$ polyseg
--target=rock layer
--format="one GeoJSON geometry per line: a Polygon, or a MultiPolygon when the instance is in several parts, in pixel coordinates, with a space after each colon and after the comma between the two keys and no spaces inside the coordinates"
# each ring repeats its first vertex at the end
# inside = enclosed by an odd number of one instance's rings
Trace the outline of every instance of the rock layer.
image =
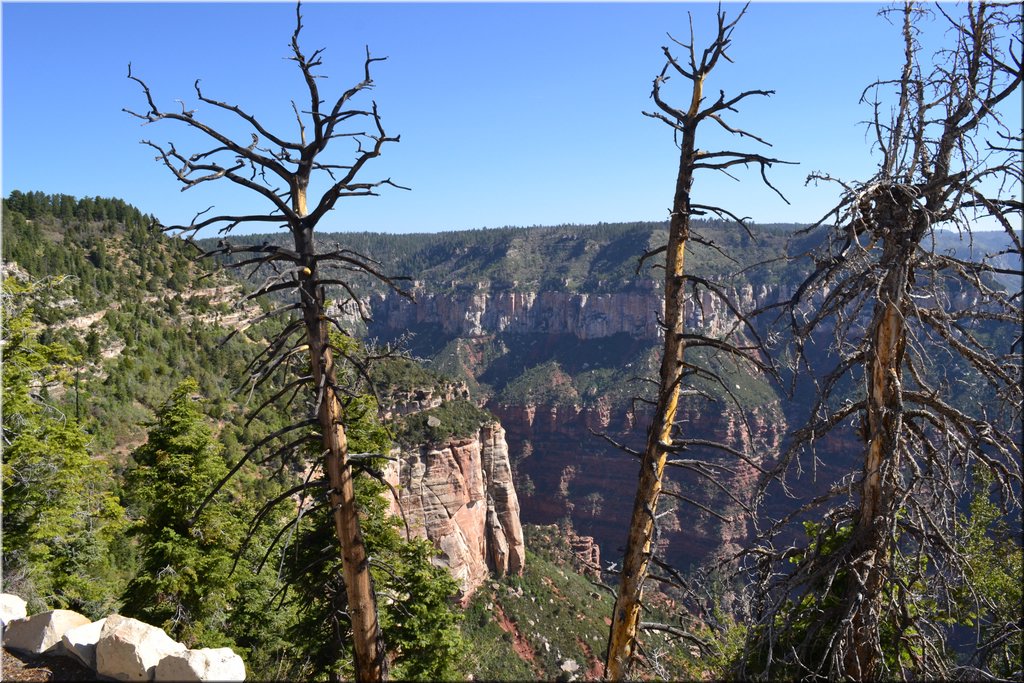
{"type": "Polygon", "coordinates": [[[400,508],[394,505],[394,513],[403,513],[413,536],[430,539],[441,551],[440,561],[444,563],[461,586],[462,597],[467,599],[492,571],[499,576],[509,573],[521,575],[525,560],[525,549],[519,515],[519,502],[513,482],[504,430],[499,423],[482,425],[475,438],[453,440],[437,445],[423,445],[401,451],[386,473],[388,479],[399,491],[400,508]]]}
{"type": "MultiPolygon", "coordinates": [[[[647,417],[614,416],[603,430],[594,430],[595,410],[570,406],[518,406],[495,404],[487,406],[507,426],[510,450],[516,455],[516,470],[522,481],[528,478],[532,485],[523,489],[523,522],[544,525],[569,517],[580,536],[592,536],[606,558],[618,558],[626,538],[637,478],[638,462],[594,434],[599,431],[635,449],[642,447],[643,430],[632,426],[633,419],[646,428],[647,417]]],[[[750,463],[711,451],[706,456],[731,468],[722,485],[742,496],[752,490],[758,467],[775,454],[786,424],[777,407],[767,406],[753,410],[744,417],[731,407],[715,412],[684,406],[679,415],[690,435],[719,440],[735,448],[745,448],[755,459],[750,463]],[[747,437],[739,425],[744,418],[752,431],[747,437]]],[[[718,491],[712,500],[717,512],[735,520],[728,524],[689,505],[679,505],[675,512],[662,519],[660,540],[666,559],[682,567],[707,557],[727,553],[745,540],[750,530],[726,495],[718,491]]],[[[703,483],[694,477],[673,470],[667,487],[694,497],[703,483]]]]}
{"type": "MultiPolygon", "coordinates": [[[[460,370],[492,391],[486,406],[508,430],[508,440],[524,504],[523,522],[546,524],[569,517],[579,534],[592,536],[608,557],[617,557],[625,538],[636,482],[637,462],[595,435],[604,434],[635,449],[642,446],[649,420],[619,398],[601,395],[601,388],[587,395],[573,387],[549,401],[542,391],[540,400],[502,392],[528,370],[555,358],[568,383],[590,371],[589,363],[604,363],[597,370],[634,366],[644,350],[658,348],[662,333],[658,318],[664,302],[659,284],[652,280],[633,279],[610,291],[570,291],[546,286],[535,292],[523,285],[506,286],[488,280],[462,285],[454,282],[443,295],[427,286],[418,286],[415,305],[392,293],[378,293],[369,301],[374,317],[372,333],[386,339],[413,328],[434,340],[422,350],[428,355],[441,348],[441,340],[461,339],[466,353],[456,355],[460,370]],[[586,363],[574,365],[563,349],[624,334],[636,342],[622,358],[606,359],[588,346],[586,363]],[[481,349],[474,356],[472,343],[483,341],[481,349]]],[[[727,457],[720,462],[730,468],[722,483],[728,490],[749,491],[762,461],[774,457],[786,420],[779,407],[769,401],[745,415],[731,405],[686,410],[685,436],[714,440],[754,452],[752,462],[727,457]],[[749,422],[752,432],[744,435],[741,425],[749,422]]],[[[661,546],[671,560],[683,567],[714,554],[727,554],[746,538],[750,530],[731,512],[736,503],[711,488],[712,505],[715,512],[738,520],[728,524],[688,504],[663,519],[661,546]]],[[[686,329],[716,337],[730,333],[736,317],[719,295],[701,286],[685,304],[686,329]]],[[[725,291],[740,310],[750,310],[789,298],[791,285],[781,282],[738,285],[725,291]]],[[[674,471],[676,493],[707,499],[708,484],[674,471]]],[[[712,452],[705,456],[714,461],[719,454],[712,452]]]]}
{"type": "MultiPolygon", "coordinates": [[[[409,330],[424,325],[436,326],[446,337],[476,337],[503,333],[526,334],[569,335],[581,340],[598,339],[624,333],[637,339],[658,341],[663,333],[656,314],[663,309],[663,298],[657,281],[638,278],[622,290],[611,292],[575,292],[555,290],[527,291],[499,289],[484,281],[472,289],[465,287],[441,294],[418,288],[415,303],[391,291],[376,293],[370,297],[369,306],[375,321],[374,330],[384,333],[409,330]]],[[[685,306],[687,330],[700,329],[711,335],[720,334],[733,325],[734,317],[720,297],[704,288],[696,300],[688,299],[685,306]]],[[[791,288],[744,284],[727,291],[740,310],[752,310],[757,305],[785,299],[792,294],[791,288]]]]}
{"type": "Polygon", "coordinates": [[[445,335],[462,337],[505,332],[520,333],[570,334],[581,339],[591,339],[625,333],[638,338],[658,339],[659,325],[650,313],[661,299],[654,282],[643,280],[637,282],[635,290],[609,293],[592,293],[553,291],[463,290],[442,294],[417,291],[417,304],[390,293],[378,295],[370,304],[375,317],[394,330],[408,329],[425,323],[439,325],[445,335]]]}

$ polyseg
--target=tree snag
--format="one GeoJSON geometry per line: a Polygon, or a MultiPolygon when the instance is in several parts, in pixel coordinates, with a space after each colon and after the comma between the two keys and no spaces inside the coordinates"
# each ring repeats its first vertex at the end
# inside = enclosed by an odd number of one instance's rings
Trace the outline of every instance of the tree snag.
{"type": "MultiPolygon", "coordinates": [[[[344,197],[376,195],[382,185],[398,186],[389,179],[372,182],[356,181],[367,162],[380,155],[383,145],[400,139],[386,135],[375,103],[368,109],[353,106],[353,98],[372,87],[371,65],[386,58],[372,57],[367,49],[362,81],[343,92],[327,110],[318,88],[321,48],[306,56],[298,45],[302,25],[301,6],[297,5],[290,59],[298,65],[308,93],[308,110],[292,103],[298,129],[298,141],[272,133],[243,108],[207,97],[195,81],[198,102],[239,117],[249,128],[242,141],[203,121],[196,111],[169,112],[159,109],[146,83],[129,71],[127,76],[142,87],[149,109],[143,113],[124,110],[148,124],[166,120],[179,123],[212,139],[213,147],[187,156],[170,143],[166,146],[143,140],[186,189],[208,181],[226,179],[261,196],[271,206],[265,214],[196,216],[189,225],[163,227],[193,240],[200,229],[215,226],[223,236],[242,224],[265,223],[286,226],[292,237],[293,249],[271,245],[234,247],[225,238],[204,256],[242,254],[243,258],[232,266],[270,266],[275,273],[247,298],[291,290],[298,300],[266,316],[299,313],[249,366],[254,386],[269,380],[278,371],[292,366],[300,377],[282,390],[307,388],[313,416],[271,436],[316,427],[328,485],[327,498],[342,557],[348,620],[351,624],[356,678],[361,681],[385,680],[387,667],[367,554],[362,537],[353,486],[353,464],[349,458],[345,428],[345,388],[337,385],[337,350],[331,346],[329,326],[341,327],[326,308],[325,285],[338,284],[355,299],[347,283],[321,278],[319,266],[332,261],[351,271],[366,273],[397,289],[394,280],[382,274],[377,264],[359,254],[346,250],[318,254],[313,233],[320,220],[344,197]],[[329,163],[321,157],[333,141],[348,140],[354,145],[353,160],[345,164],[329,163]],[[307,194],[314,175],[327,174],[330,186],[312,205],[307,194]],[[369,122],[368,130],[341,130],[359,121],[369,122]],[[296,362],[305,354],[306,363],[296,362]]],[[[232,475],[254,453],[256,446],[232,470],[232,475]]],[[[253,417],[271,404],[269,400],[253,410],[253,417]]],[[[305,437],[288,445],[308,441],[305,437]]]]}
{"type": "MultiPolygon", "coordinates": [[[[652,98],[660,111],[644,114],[668,124],[673,130],[680,153],[667,245],[643,255],[641,262],[664,251],[665,256],[663,326],[665,336],[654,408],[644,450],[640,457],[640,471],[607,649],[605,675],[608,680],[620,680],[627,675],[636,657],[644,586],[655,551],[656,513],[669,453],[685,449],[684,441],[676,436],[676,416],[684,377],[696,370],[683,359],[688,342],[712,346],[754,363],[757,355],[723,340],[711,340],[684,332],[685,287],[695,280],[685,273],[686,250],[691,241],[700,241],[691,229],[691,217],[710,213],[737,222],[746,230],[745,220],[722,208],[692,203],[691,193],[695,172],[704,169],[725,172],[735,166],[759,165],[763,182],[776,191],[765,177],[765,170],[781,161],[754,153],[698,150],[696,144],[697,127],[709,119],[731,133],[767,144],[763,139],[725,124],[722,116],[750,96],[771,96],[772,91],[750,90],[728,99],[721,90],[717,99],[705,103],[705,81],[720,59],[726,59],[733,29],[746,10],[746,6],[731,23],[720,9],[717,14],[717,33],[710,45],[699,54],[695,51],[692,26],[689,44],[672,41],[688,50],[688,67],[675,58],[668,47],[663,48],[667,63],[653,82],[652,98]],[[690,104],[685,111],[663,101],[660,89],[670,77],[670,70],[691,82],[690,104]]],[[[721,297],[721,291],[707,287],[721,297]]],[[[749,325],[741,317],[741,326],[749,325]]]]}
{"type": "MultiPolygon", "coordinates": [[[[999,106],[1019,92],[1021,81],[1021,20],[1019,10],[982,2],[954,18],[937,5],[953,43],[935,56],[933,68],[921,63],[917,37],[926,12],[912,2],[887,12],[900,16],[905,59],[899,79],[874,83],[861,97],[874,111],[868,127],[880,160],[878,172],[864,183],[844,183],[840,204],[810,229],[822,242],[809,254],[817,266],[787,304],[799,360],[817,377],[818,394],[808,424],[795,432],[774,476],[780,479],[801,451],[813,453],[815,442],[840,431],[858,417],[862,453],[858,478],[853,472],[770,528],[754,554],[762,580],[757,591],[760,615],[739,675],[806,676],[861,680],[992,676],[979,662],[962,666],[946,647],[948,623],[962,617],[953,597],[961,590],[973,591],[971,559],[963,544],[961,509],[980,470],[988,470],[1008,509],[1019,508],[1021,479],[1021,294],[997,278],[1021,274],[1021,236],[1014,226],[1021,213],[1020,127],[1002,120],[999,106]],[[802,343],[832,326],[831,370],[822,374],[802,343]],[[777,544],[789,522],[817,510],[806,545],[777,544]],[[975,245],[979,220],[1004,231],[1006,250],[986,254],[975,245]],[[890,114],[882,113],[886,91],[892,91],[890,114]]],[[[1019,640],[1021,627],[1010,624],[979,634],[979,643],[1019,640]]],[[[808,181],[834,180],[817,172],[808,181]]]]}

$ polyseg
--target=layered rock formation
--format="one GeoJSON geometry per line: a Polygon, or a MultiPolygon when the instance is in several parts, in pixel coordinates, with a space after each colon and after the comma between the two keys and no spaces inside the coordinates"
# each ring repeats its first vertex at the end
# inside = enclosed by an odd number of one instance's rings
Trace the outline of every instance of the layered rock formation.
{"type": "Polygon", "coordinates": [[[392,330],[409,329],[424,324],[438,324],[445,335],[467,337],[506,332],[517,334],[567,334],[582,339],[591,339],[626,333],[637,338],[658,339],[659,328],[651,312],[661,299],[653,281],[641,280],[629,291],[606,293],[490,290],[487,282],[475,290],[461,289],[444,294],[417,291],[415,303],[389,292],[379,294],[370,301],[373,315],[392,330]]]}
{"type": "Polygon", "coordinates": [[[601,572],[601,564],[600,547],[592,536],[584,536],[571,532],[567,539],[575,559],[575,566],[580,573],[600,581],[602,577],[601,572]]]}
{"type": "Polygon", "coordinates": [[[519,515],[520,507],[512,476],[504,430],[499,423],[482,425],[475,438],[451,440],[442,444],[426,445],[400,450],[386,473],[388,480],[398,489],[400,507],[393,502],[394,513],[403,513],[412,535],[430,539],[441,551],[441,560],[460,583],[463,598],[468,598],[489,575],[521,574],[525,561],[525,548],[519,515]]]}
{"type": "MultiPolygon", "coordinates": [[[[446,337],[473,337],[505,333],[567,335],[583,340],[599,339],[623,333],[637,339],[657,341],[662,333],[656,314],[662,309],[662,296],[658,282],[651,280],[635,280],[624,291],[591,293],[552,290],[540,291],[521,291],[493,288],[489,282],[480,282],[476,288],[463,287],[442,294],[425,289],[414,290],[416,298],[414,302],[391,291],[379,292],[368,297],[369,307],[380,331],[404,331],[424,325],[436,326],[446,337]]],[[[719,296],[703,288],[696,300],[690,299],[686,303],[687,324],[690,329],[699,328],[712,335],[720,334],[733,324],[734,318],[719,296]]],[[[728,292],[741,311],[791,296],[790,289],[748,284],[728,292]]]]}
{"type": "MultiPolygon", "coordinates": [[[[507,428],[510,447],[516,458],[518,477],[531,483],[524,490],[522,521],[533,524],[546,524],[569,517],[580,534],[592,536],[608,558],[617,558],[625,541],[637,478],[638,461],[593,433],[601,432],[636,449],[641,446],[647,423],[646,417],[615,413],[610,420],[599,409],[564,406],[515,406],[495,404],[489,407],[507,428]]],[[[714,411],[685,406],[679,415],[688,436],[719,440],[729,446],[753,455],[751,462],[711,451],[701,455],[725,465],[731,470],[722,476],[722,484],[741,498],[752,489],[758,473],[757,466],[764,466],[776,453],[787,423],[775,406],[764,406],[743,415],[730,408],[714,411]]],[[[729,553],[748,536],[749,530],[736,505],[726,494],[681,471],[671,470],[666,488],[703,500],[710,492],[716,512],[735,520],[728,524],[689,505],[682,505],[662,520],[660,542],[666,558],[682,567],[708,556],[729,553]],[[703,494],[695,495],[701,487],[708,488],[703,494]]]]}
{"type": "Polygon", "coordinates": [[[424,411],[441,406],[445,402],[461,399],[470,400],[470,391],[464,382],[448,382],[435,389],[416,388],[404,391],[394,391],[386,400],[386,404],[383,408],[382,419],[389,420],[397,417],[424,411]]]}
{"type": "MultiPolygon", "coordinates": [[[[604,367],[631,367],[640,375],[640,353],[658,346],[661,332],[657,317],[663,303],[659,286],[652,280],[634,280],[617,292],[517,291],[482,282],[475,286],[456,287],[451,295],[430,294],[428,287],[418,293],[416,304],[389,292],[370,299],[377,332],[385,336],[407,329],[433,330],[442,338],[460,338],[481,346],[479,354],[465,353],[462,370],[497,389],[516,380],[516,374],[544,361],[544,353],[560,354],[558,370],[571,385],[576,375],[604,367]],[[620,336],[614,346],[631,355],[619,357],[595,352],[595,344],[620,336]],[[527,354],[518,354],[513,344],[534,344],[527,354]],[[577,347],[577,368],[572,355],[558,350],[577,347]],[[624,344],[622,334],[635,341],[624,344]]],[[[574,389],[564,392],[569,402],[507,401],[500,394],[487,402],[487,408],[504,424],[525,505],[522,521],[544,525],[569,517],[580,534],[590,536],[614,558],[624,541],[636,482],[636,461],[594,434],[604,434],[637,448],[641,445],[648,421],[631,406],[600,393],[585,397],[574,389]]],[[[727,404],[711,410],[706,407],[683,410],[687,436],[712,439],[756,454],[758,460],[773,456],[786,422],[778,410],[763,406],[744,416],[727,404]],[[749,435],[742,426],[744,419],[750,425],[749,435]]],[[[663,520],[661,545],[668,557],[684,566],[710,555],[728,553],[746,538],[749,531],[741,520],[728,524],[685,504],[663,520]]],[[[718,295],[701,287],[698,297],[687,302],[687,326],[712,336],[727,335],[736,318],[718,295]]],[[[744,284],[727,293],[741,310],[750,310],[789,296],[788,287],[744,284]]],[[[753,486],[759,464],[731,458],[726,484],[731,490],[748,491],[753,486]]],[[[702,483],[681,476],[677,491],[693,496],[702,483]]],[[[736,503],[716,493],[716,511],[728,517],[736,503]]],[[[449,547],[459,546],[456,556],[467,556],[459,535],[441,530],[449,547]]],[[[475,582],[462,569],[467,585],[475,582]]]]}

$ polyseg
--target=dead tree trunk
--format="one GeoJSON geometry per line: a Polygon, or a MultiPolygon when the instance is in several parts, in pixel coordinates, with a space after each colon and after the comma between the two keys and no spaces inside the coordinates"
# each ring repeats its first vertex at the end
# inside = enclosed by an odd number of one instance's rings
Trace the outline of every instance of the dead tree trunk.
{"type": "MultiPolygon", "coordinates": [[[[667,457],[672,448],[673,430],[684,369],[683,310],[683,276],[690,221],[689,195],[693,179],[693,158],[695,125],[685,127],[682,140],[683,149],[677,183],[666,254],[665,291],[663,317],[665,328],[665,339],[659,377],[659,389],[653,416],[641,462],[636,497],[634,503],[609,641],[606,674],[607,680],[622,680],[634,653],[640,620],[643,589],[653,548],[655,513],[660,495],[667,457]]],[[[694,84],[695,102],[699,102],[700,84],[694,84]]]]}
{"type": "MultiPolygon", "coordinates": [[[[990,677],[981,667],[959,669],[945,643],[956,586],[971,586],[972,570],[959,538],[962,522],[958,510],[979,467],[995,478],[1008,509],[1020,503],[1021,359],[1019,329],[1023,322],[1020,295],[998,284],[996,274],[1020,274],[1021,237],[1014,225],[1024,207],[1012,194],[1022,181],[1019,123],[1003,123],[1000,105],[1018,93],[1022,81],[1020,15],[996,5],[969,3],[957,18],[934,6],[947,22],[947,42],[927,72],[919,61],[918,18],[927,11],[911,2],[888,12],[900,12],[905,56],[899,78],[869,85],[861,99],[874,109],[869,127],[880,161],[877,173],[866,182],[842,183],[841,203],[813,227],[824,243],[807,253],[816,266],[788,303],[799,360],[812,372],[818,393],[807,424],[796,431],[773,476],[780,483],[801,453],[814,453],[815,444],[861,415],[860,476],[852,472],[772,526],[753,552],[762,578],[756,594],[759,614],[739,676],[816,676],[843,679],[990,677]],[[804,352],[800,342],[825,329],[834,337],[832,368],[823,372],[804,352]],[[1007,246],[998,253],[979,254],[972,236],[979,220],[1004,229],[1007,246]],[[812,515],[817,528],[804,546],[777,543],[788,523],[812,515]],[[1014,268],[999,264],[1007,254],[1019,259],[1014,268]],[[985,341],[1016,337],[1006,348],[985,341]],[[939,245],[957,235],[960,249],[939,245]]],[[[815,173],[809,181],[834,181],[830,176],[815,173]]]]}
{"type": "MultiPolygon", "coordinates": [[[[298,311],[300,318],[291,321],[249,365],[254,388],[304,354],[309,366],[295,368],[301,375],[285,388],[307,386],[312,417],[271,435],[278,437],[315,426],[319,433],[288,444],[317,440],[328,485],[327,502],[343,562],[347,618],[351,625],[356,680],[377,681],[387,678],[387,664],[366,549],[362,538],[345,431],[344,388],[337,385],[336,358],[330,345],[329,326],[342,327],[326,311],[325,286],[336,285],[359,305],[349,281],[321,277],[321,264],[336,263],[346,271],[366,274],[398,289],[393,279],[384,275],[372,260],[346,249],[318,254],[314,240],[314,228],[342,197],[376,195],[380,185],[400,187],[389,180],[357,183],[356,178],[368,161],[380,155],[382,146],[399,138],[386,136],[375,103],[368,109],[351,107],[352,98],[373,86],[369,67],[384,58],[365,57],[363,80],[340,95],[329,110],[324,108],[317,83],[322,49],[305,56],[297,43],[302,26],[301,8],[297,6],[291,58],[300,68],[309,98],[304,111],[292,101],[298,130],[298,141],[275,135],[241,107],[210,99],[195,85],[197,99],[215,112],[226,112],[245,123],[246,131],[235,136],[207,123],[183,107],[181,113],[162,111],[156,104],[147,85],[129,71],[128,77],[141,85],[150,110],[142,114],[124,110],[147,123],[171,119],[212,139],[213,148],[190,155],[143,140],[186,189],[207,181],[226,179],[255,193],[271,204],[269,212],[241,215],[196,216],[190,225],[164,228],[192,238],[203,228],[216,227],[223,236],[241,224],[264,223],[286,226],[293,237],[294,250],[272,245],[236,248],[226,241],[204,255],[242,254],[246,257],[232,266],[269,266],[273,273],[249,298],[290,290],[298,300],[261,318],[298,311]],[[344,163],[328,163],[320,158],[332,140],[349,140],[355,145],[354,160],[344,163]],[[331,177],[329,187],[311,208],[307,202],[307,191],[314,172],[331,177]],[[341,132],[338,125],[367,120],[372,127],[368,132],[341,132]]],[[[273,441],[270,437],[249,450],[228,476],[235,474],[260,446],[273,441]]],[[[273,398],[253,409],[250,419],[272,406],[273,398]]],[[[321,490],[320,482],[307,482],[309,490],[321,490]]],[[[208,495],[204,507],[228,478],[208,495]]]]}
{"type": "Polygon", "coordinates": [[[318,283],[315,254],[312,241],[301,231],[296,231],[295,245],[303,266],[300,277],[301,309],[312,372],[312,385],[316,387],[320,398],[317,415],[324,460],[324,470],[329,484],[328,497],[335,533],[342,555],[342,569],[347,597],[347,610],[353,629],[352,637],[357,677],[361,681],[376,681],[385,679],[385,653],[379,627],[376,600],[369,570],[369,562],[361,531],[356,504],[352,467],[349,461],[344,412],[337,390],[334,357],[330,347],[323,286],[318,283]]]}
{"type": "Polygon", "coordinates": [[[849,571],[854,578],[848,587],[847,602],[855,606],[850,617],[849,640],[845,644],[844,669],[858,680],[874,680],[880,676],[881,644],[879,640],[881,588],[888,577],[889,557],[893,550],[886,520],[892,519],[900,502],[897,495],[898,487],[892,479],[899,470],[903,411],[903,373],[908,330],[907,325],[908,278],[916,245],[922,237],[927,224],[920,212],[898,201],[891,206],[875,207],[875,215],[884,223],[874,227],[887,235],[879,262],[886,275],[877,291],[877,306],[866,334],[871,340],[866,357],[866,450],[861,482],[860,504],[851,553],[852,561],[849,571]]]}
{"type": "MultiPolygon", "coordinates": [[[[736,165],[758,164],[762,171],[779,160],[754,154],[726,151],[711,152],[696,150],[697,128],[702,121],[713,120],[731,133],[765,142],[748,133],[732,128],[723,122],[720,114],[751,95],[770,95],[771,91],[747,91],[727,101],[723,92],[711,105],[704,102],[704,81],[729,47],[732,31],[744,11],[729,24],[719,11],[716,37],[698,59],[692,44],[678,43],[689,51],[688,68],[681,65],[665,47],[666,65],[654,82],[652,97],[661,111],[647,115],[665,122],[674,129],[680,151],[679,164],[670,218],[668,242],[665,246],[644,255],[641,261],[663,252],[665,256],[663,326],[665,336],[653,414],[644,450],[640,455],[640,470],[607,649],[605,676],[609,680],[620,680],[627,675],[637,654],[644,586],[655,551],[656,513],[669,454],[680,449],[681,443],[676,432],[676,417],[684,376],[689,369],[684,357],[688,337],[684,329],[687,276],[685,270],[686,251],[691,239],[691,216],[712,213],[735,220],[742,225],[744,221],[722,208],[695,204],[690,199],[695,174],[698,169],[724,170],[736,165]],[[686,110],[677,109],[661,99],[661,87],[668,79],[669,67],[691,83],[690,102],[686,110]]],[[[715,341],[714,346],[743,358],[748,355],[724,341],[715,341]]]]}

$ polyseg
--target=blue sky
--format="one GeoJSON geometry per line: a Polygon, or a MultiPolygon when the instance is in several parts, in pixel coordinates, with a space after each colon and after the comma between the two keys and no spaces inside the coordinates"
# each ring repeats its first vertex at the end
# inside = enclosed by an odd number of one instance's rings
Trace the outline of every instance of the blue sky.
{"type": "MultiPolygon", "coordinates": [[[[652,109],[651,81],[662,69],[666,32],[685,40],[690,11],[699,44],[711,35],[716,5],[708,3],[345,4],[312,2],[303,6],[305,51],[325,46],[320,89],[327,100],[360,79],[365,44],[388,61],[375,65],[373,93],[388,132],[402,137],[366,168],[365,181],[389,177],[413,190],[384,189],[381,197],[344,200],[320,225],[323,230],[430,231],[486,227],[665,219],[671,199],[678,158],[668,127],[640,113],[652,109]]],[[[120,197],[168,223],[188,222],[196,212],[215,204],[219,211],[263,211],[260,199],[222,183],[208,183],[185,192],[139,140],[174,141],[184,150],[192,139],[171,121],[143,127],[121,108],[145,109],[142,93],[126,76],[127,65],[148,82],[160,106],[197,108],[192,82],[200,77],[206,96],[238,104],[286,136],[295,136],[290,100],[305,100],[304,85],[294,64],[286,59],[295,5],[274,3],[3,3],[3,189],[120,197]]],[[[822,170],[847,178],[866,177],[873,167],[862,121],[870,112],[857,102],[863,88],[875,79],[897,74],[901,48],[898,29],[878,16],[875,3],[753,3],[734,33],[733,64],[722,63],[708,83],[709,92],[775,89],[774,97],[749,99],[733,122],[774,143],[772,149],[725,139],[709,128],[701,148],[742,147],[800,163],[773,169],[771,178],[793,203],[788,206],[760,184],[756,173],[740,174],[740,182],[710,173],[698,178],[694,189],[700,203],[717,204],[761,222],[816,221],[837,198],[833,187],[803,187],[808,172],[822,170]]],[[[665,94],[678,103],[688,99],[680,78],[667,84],[665,94]]],[[[198,107],[197,116],[230,127],[208,107],[198,107]]],[[[724,4],[731,17],[742,5],[724,4]]]]}

